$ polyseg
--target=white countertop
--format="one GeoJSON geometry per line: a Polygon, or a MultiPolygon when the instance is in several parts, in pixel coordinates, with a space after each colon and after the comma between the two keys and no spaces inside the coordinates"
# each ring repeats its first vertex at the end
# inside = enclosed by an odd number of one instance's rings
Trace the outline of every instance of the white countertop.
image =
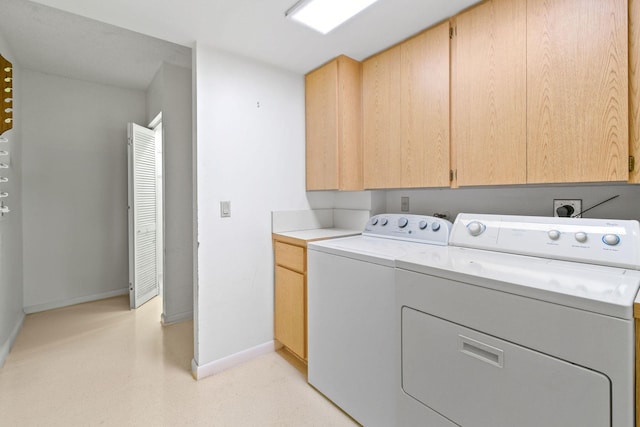
{"type": "Polygon", "coordinates": [[[361,234],[361,230],[357,230],[334,228],[317,228],[319,229],[300,230],[283,232],[273,233],[275,234],[291,238],[307,241],[344,237],[361,234]]]}

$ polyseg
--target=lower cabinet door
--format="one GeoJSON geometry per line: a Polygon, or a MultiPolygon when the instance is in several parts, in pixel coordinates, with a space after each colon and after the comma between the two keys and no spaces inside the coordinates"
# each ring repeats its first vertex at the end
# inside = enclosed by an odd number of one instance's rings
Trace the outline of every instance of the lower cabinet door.
{"type": "Polygon", "coordinates": [[[301,358],[306,360],[305,337],[305,290],[304,275],[287,269],[280,266],[275,266],[275,338],[281,343],[301,358]]]}
{"type": "Polygon", "coordinates": [[[598,427],[609,426],[611,422],[610,383],[607,377],[600,373],[473,330],[403,306],[402,313],[402,388],[410,396],[459,425],[479,427],[529,427],[552,426],[575,427],[598,427]]]}

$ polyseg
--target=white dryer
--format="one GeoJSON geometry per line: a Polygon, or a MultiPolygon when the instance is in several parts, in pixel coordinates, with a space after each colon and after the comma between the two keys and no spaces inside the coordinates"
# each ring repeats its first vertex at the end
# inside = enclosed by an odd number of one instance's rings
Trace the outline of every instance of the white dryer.
{"type": "Polygon", "coordinates": [[[640,230],[637,221],[460,214],[456,219],[446,253],[431,255],[410,254],[396,261],[398,379],[397,388],[398,416],[396,425],[523,427],[553,426],[574,427],[604,426],[629,427],[634,426],[634,336],[633,303],[640,286],[640,230]]]}
{"type": "Polygon", "coordinates": [[[430,247],[445,251],[452,224],[446,220],[427,216],[413,215],[386,214],[372,217],[366,225],[362,235],[308,243],[307,287],[308,351],[308,382],[326,396],[362,425],[387,427],[396,424],[395,395],[396,374],[394,280],[395,259],[430,247]]]}

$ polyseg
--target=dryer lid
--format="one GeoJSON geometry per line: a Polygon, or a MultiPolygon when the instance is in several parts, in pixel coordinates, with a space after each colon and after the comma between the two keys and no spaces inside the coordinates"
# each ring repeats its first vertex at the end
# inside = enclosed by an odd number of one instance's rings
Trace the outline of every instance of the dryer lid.
{"type": "Polygon", "coordinates": [[[633,303],[640,286],[640,271],[613,267],[557,260],[459,247],[449,247],[445,254],[411,254],[396,261],[397,267],[408,270],[527,297],[615,317],[627,319],[633,318],[633,303]]]}

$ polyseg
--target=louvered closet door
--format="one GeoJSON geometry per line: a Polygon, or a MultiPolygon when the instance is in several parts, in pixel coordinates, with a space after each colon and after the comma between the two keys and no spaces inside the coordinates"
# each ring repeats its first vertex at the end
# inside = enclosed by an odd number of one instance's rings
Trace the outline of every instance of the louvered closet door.
{"type": "Polygon", "coordinates": [[[156,204],[156,176],[155,135],[154,131],[135,124],[130,123],[128,127],[129,197],[129,274],[130,304],[131,308],[136,308],[159,294],[159,288],[156,249],[156,204]]]}

